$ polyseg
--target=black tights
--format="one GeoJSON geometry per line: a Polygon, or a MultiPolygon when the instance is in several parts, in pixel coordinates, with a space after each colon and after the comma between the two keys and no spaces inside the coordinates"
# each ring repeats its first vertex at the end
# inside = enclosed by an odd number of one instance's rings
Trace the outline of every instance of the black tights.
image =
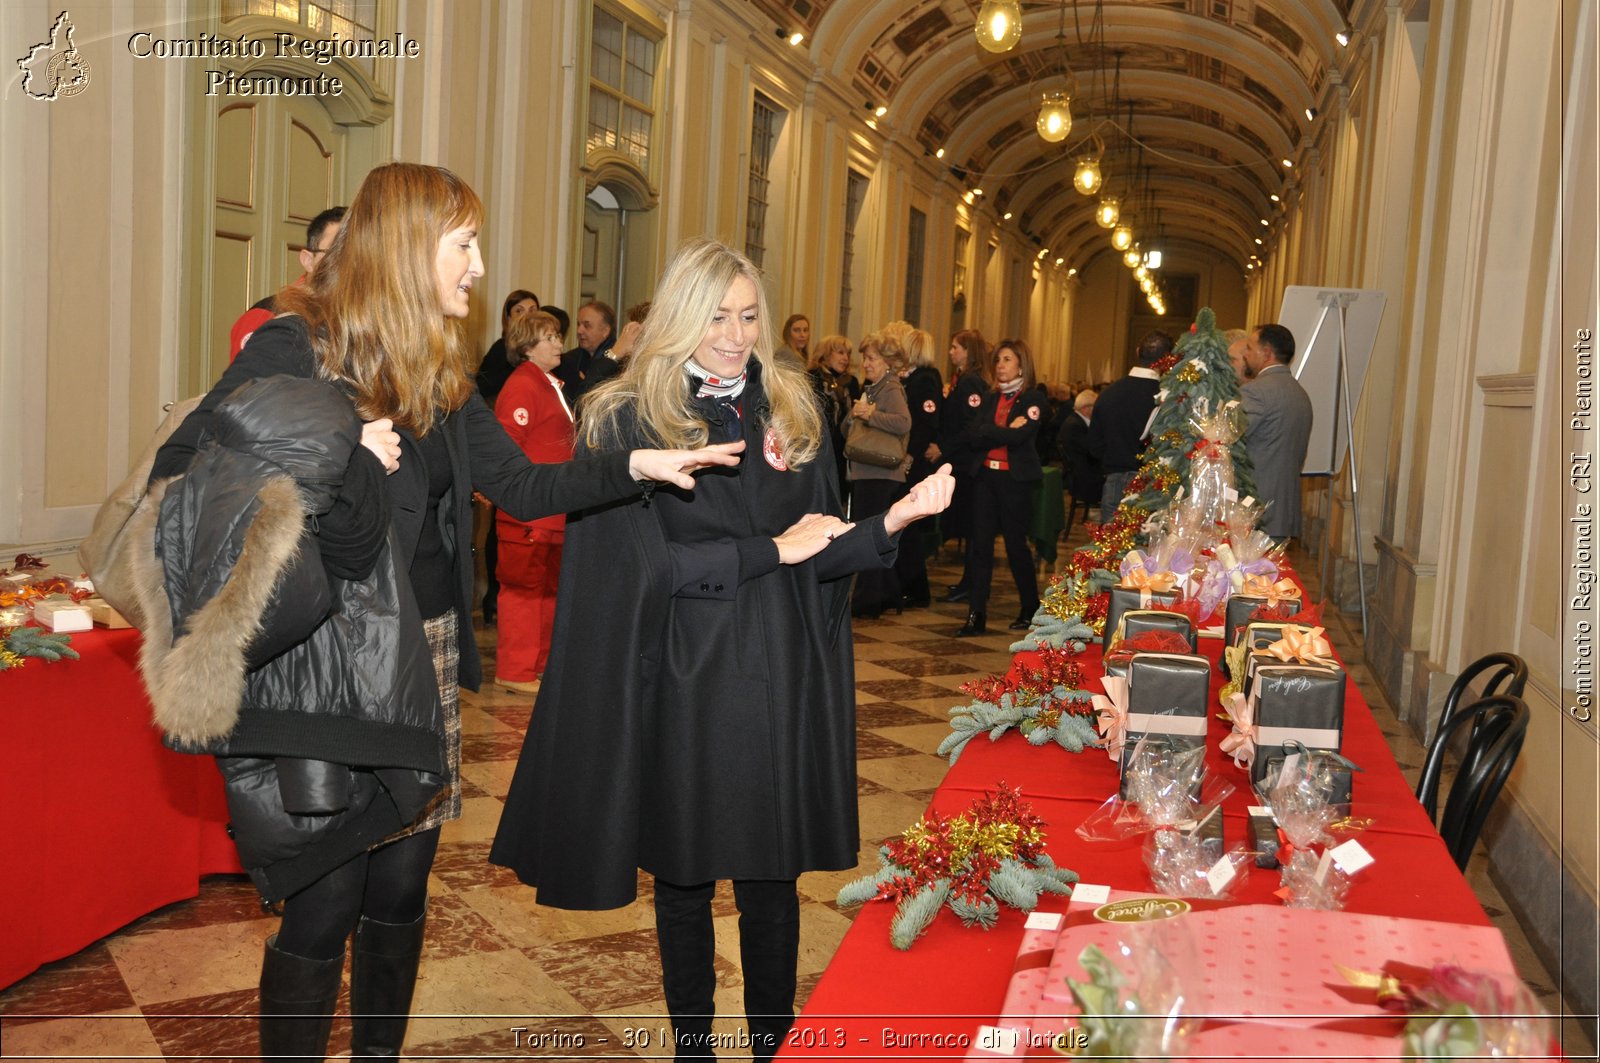
{"type": "Polygon", "coordinates": [[[281,951],[312,959],[323,960],[343,956],[346,941],[362,916],[390,924],[411,924],[425,912],[428,880],[440,833],[436,828],[414,834],[353,858],[284,902],[284,914],[275,945],[281,951]]]}

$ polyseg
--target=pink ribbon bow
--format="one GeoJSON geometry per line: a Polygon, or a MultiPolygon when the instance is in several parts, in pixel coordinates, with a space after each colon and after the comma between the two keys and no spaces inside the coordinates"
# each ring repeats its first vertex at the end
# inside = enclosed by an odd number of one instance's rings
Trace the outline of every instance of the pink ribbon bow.
{"type": "Polygon", "coordinates": [[[1237,767],[1250,768],[1255,760],[1257,729],[1254,718],[1257,704],[1256,697],[1246,698],[1242,692],[1237,692],[1229,696],[1227,708],[1232,720],[1232,732],[1218,743],[1222,752],[1231,756],[1237,767]]]}
{"type": "Polygon", "coordinates": [[[1126,741],[1129,697],[1129,685],[1125,677],[1106,675],[1100,680],[1106,693],[1093,695],[1091,701],[1097,715],[1097,720],[1105,749],[1113,763],[1120,763],[1121,753],[1126,741]]]}

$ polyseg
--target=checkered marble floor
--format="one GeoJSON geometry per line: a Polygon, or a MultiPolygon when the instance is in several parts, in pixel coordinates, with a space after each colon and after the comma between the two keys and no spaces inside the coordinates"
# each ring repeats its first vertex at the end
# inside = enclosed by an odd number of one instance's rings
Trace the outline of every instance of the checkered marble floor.
{"type": "MultiPolygon", "coordinates": [[[[462,694],[464,817],[445,827],[430,884],[430,920],[407,1054],[419,1058],[668,1057],[648,877],[641,876],[639,901],[617,912],[581,913],[536,908],[531,891],[485,859],[531,711],[531,699],[487,685],[480,695],[462,694]]],[[[255,993],[262,943],[276,926],[244,879],[218,875],[204,882],[199,898],[167,906],[0,993],[0,1018],[5,1056],[40,1058],[245,1058],[255,1051],[255,993]]],[[[943,776],[946,764],[932,753],[947,731],[946,714],[963,682],[1007,667],[1017,598],[1007,568],[997,563],[988,636],[954,639],[966,608],[944,604],[854,623],[858,698],[858,768],[863,866],[874,867],[877,845],[915,820],[943,776]]],[[[810,874],[801,879],[800,999],[803,1003],[850,923],[832,899],[859,871],[810,874]]],[[[730,889],[723,883],[716,898],[719,1031],[736,1038],[742,1012],[737,920],[730,889]]],[[[1334,618],[1329,630],[1412,779],[1423,752],[1394,718],[1360,657],[1359,633],[1334,618]]],[[[1558,1010],[1552,983],[1493,887],[1478,856],[1468,875],[1548,1009],[1558,1010]]],[[[959,576],[959,565],[943,560],[932,571],[935,595],[959,576]]],[[[336,1023],[329,1052],[349,1054],[348,1022],[336,1023]]],[[[1569,1051],[1593,1052],[1581,1033],[1568,1031],[1569,1051]]],[[[492,664],[494,631],[479,636],[492,664]]]]}

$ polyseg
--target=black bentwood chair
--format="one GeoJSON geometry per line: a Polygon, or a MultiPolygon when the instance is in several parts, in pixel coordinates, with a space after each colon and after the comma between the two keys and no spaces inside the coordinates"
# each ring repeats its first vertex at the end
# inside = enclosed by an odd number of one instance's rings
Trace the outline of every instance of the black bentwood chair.
{"type": "MultiPolygon", "coordinates": [[[[1479,676],[1486,675],[1481,697],[1487,697],[1500,693],[1521,698],[1528,679],[1528,667],[1521,657],[1508,652],[1497,652],[1479,658],[1464,669],[1449,689],[1433,740],[1429,745],[1428,762],[1433,764],[1436,752],[1445,744],[1448,727],[1463,699],[1471,697],[1470,683],[1479,676]]],[[[1431,775],[1425,770],[1419,782],[1416,794],[1430,818],[1437,820],[1438,769],[1431,775]]]]}
{"type": "Polygon", "coordinates": [[[1519,755],[1526,733],[1530,712],[1519,697],[1503,694],[1482,698],[1445,721],[1428,754],[1423,771],[1423,785],[1436,793],[1444,753],[1450,737],[1459,730],[1470,728],[1468,744],[1438,821],[1439,832],[1459,868],[1464,870],[1481,830],[1519,755]]]}

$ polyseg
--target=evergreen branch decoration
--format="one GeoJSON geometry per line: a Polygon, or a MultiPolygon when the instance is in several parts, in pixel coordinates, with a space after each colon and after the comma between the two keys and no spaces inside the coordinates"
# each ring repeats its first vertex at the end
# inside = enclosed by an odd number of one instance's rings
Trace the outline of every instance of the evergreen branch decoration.
{"type": "Polygon", "coordinates": [[[1078,880],[1076,872],[1059,867],[1043,852],[1043,821],[1021,797],[1020,790],[1001,784],[996,792],[985,793],[965,812],[952,818],[936,812],[927,815],[879,850],[880,870],[846,886],[837,894],[840,905],[856,905],[872,899],[895,901],[897,908],[889,930],[893,947],[907,950],[946,905],[967,926],[990,930],[998,920],[1000,902],[1027,912],[1033,910],[1041,893],[1067,894],[1078,880]]]}
{"type": "Polygon", "coordinates": [[[1063,648],[1045,648],[1037,651],[1037,665],[1019,656],[1006,676],[993,675],[962,685],[962,691],[975,697],[973,702],[950,709],[952,733],[940,743],[937,752],[953,764],[971,739],[986,731],[993,742],[1015,726],[1035,746],[1053,742],[1074,753],[1097,741],[1090,693],[1082,688],[1082,678],[1076,664],[1069,659],[1073,651],[1063,648]]]}
{"type": "Polygon", "coordinates": [[[0,633],[0,671],[23,666],[28,658],[37,658],[49,664],[63,659],[78,660],[80,655],[70,647],[70,635],[66,633],[48,633],[37,627],[23,626],[0,633]]]}

